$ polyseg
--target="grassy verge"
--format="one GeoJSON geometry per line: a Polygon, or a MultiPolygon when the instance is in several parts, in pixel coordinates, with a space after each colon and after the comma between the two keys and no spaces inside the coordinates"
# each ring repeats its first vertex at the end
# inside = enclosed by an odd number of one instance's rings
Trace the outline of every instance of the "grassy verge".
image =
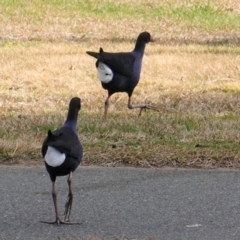
{"type": "Polygon", "coordinates": [[[102,1],[98,0],[82,1],[70,0],[72,1],[48,0],[44,1],[36,0],[31,1],[21,0],[17,1],[11,0],[0,0],[0,36],[4,39],[44,40],[56,41],[65,39],[66,40],[79,41],[95,39],[113,40],[132,39],[141,31],[145,29],[154,34],[155,38],[165,44],[174,43],[190,43],[194,42],[219,44],[234,43],[239,43],[239,37],[240,7],[238,1],[226,1],[222,0],[204,1],[197,0],[191,1],[170,0],[161,2],[157,1],[135,1],[124,0],[118,1],[106,0],[102,1]]]}
{"type": "Polygon", "coordinates": [[[239,15],[239,5],[233,1],[228,5],[221,1],[202,2],[198,1],[184,2],[172,1],[160,5],[157,1],[91,1],[87,3],[79,1],[43,1],[6,1],[0,0],[1,10],[0,32],[2,37],[0,42],[1,68],[0,105],[0,158],[2,163],[41,163],[40,147],[47,130],[59,127],[65,119],[68,103],[71,97],[78,96],[82,99],[82,109],[79,115],[78,132],[84,146],[84,165],[93,164],[112,165],[125,164],[156,167],[169,166],[212,167],[239,167],[240,152],[239,147],[239,106],[240,80],[239,15]],[[133,48],[134,40],[140,31],[148,29],[156,40],[154,44],[147,44],[142,71],[141,80],[133,95],[133,103],[150,102],[159,105],[160,113],[146,111],[139,119],[137,110],[127,110],[127,94],[115,94],[110,101],[109,118],[107,122],[102,121],[103,105],[106,95],[97,79],[93,59],[85,54],[85,50],[98,50],[101,45],[106,51],[127,51],[133,48]]]}

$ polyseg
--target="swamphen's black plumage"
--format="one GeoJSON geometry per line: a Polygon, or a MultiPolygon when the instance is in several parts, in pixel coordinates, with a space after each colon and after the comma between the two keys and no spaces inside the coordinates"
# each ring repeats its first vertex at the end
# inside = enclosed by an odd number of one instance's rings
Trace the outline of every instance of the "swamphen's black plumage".
{"type": "Polygon", "coordinates": [[[142,60],[144,53],[146,43],[152,41],[151,35],[147,32],[143,32],[139,34],[136,42],[134,50],[131,52],[124,52],[114,53],[104,52],[101,47],[99,53],[87,51],[86,53],[96,58],[97,59],[96,66],[98,73],[98,77],[102,83],[102,87],[108,91],[108,95],[105,104],[105,109],[104,114],[105,120],[107,116],[107,112],[109,104],[109,99],[111,95],[117,92],[126,92],[128,95],[128,108],[131,109],[135,108],[146,109],[152,109],[157,111],[157,108],[155,106],[148,104],[142,104],[132,105],[131,101],[131,97],[134,90],[139,81],[140,77],[141,70],[142,60]]]}
{"type": "Polygon", "coordinates": [[[43,222],[46,223],[57,223],[59,226],[61,223],[68,224],[77,224],[75,223],[70,223],[69,218],[71,211],[73,196],[71,186],[71,182],[72,174],[76,169],[79,165],[82,159],[83,153],[82,145],[78,138],[76,128],[77,123],[78,113],[81,107],[81,99],[76,97],[72,98],[69,104],[69,108],[67,118],[65,122],[62,127],[52,132],[49,129],[48,135],[45,139],[42,146],[42,156],[44,157],[45,163],[46,168],[50,176],[52,183],[52,194],[56,217],[56,220],[53,222],[43,222]],[[64,221],[60,220],[58,211],[57,202],[57,195],[55,189],[55,182],[57,176],[64,176],[69,175],[68,179],[68,183],[69,189],[68,199],[65,206],[65,214],[64,221]]]}

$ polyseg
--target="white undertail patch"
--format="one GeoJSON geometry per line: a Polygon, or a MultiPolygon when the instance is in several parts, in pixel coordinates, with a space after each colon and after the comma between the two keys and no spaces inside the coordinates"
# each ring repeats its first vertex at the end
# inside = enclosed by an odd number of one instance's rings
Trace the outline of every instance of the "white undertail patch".
{"type": "Polygon", "coordinates": [[[113,73],[111,69],[105,64],[101,62],[98,63],[97,72],[97,76],[101,82],[105,83],[109,83],[112,79],[113,77],[113,73]]]}
{"type": "Polygon", "coordinates": [[[48,148],[44,158],[46,162],[49,166],[56,167],[61,165],[64,161],[66,157],[66,155],[65,154],[60,152],[53,147],[49,146],[48,147],[48,148]]]}

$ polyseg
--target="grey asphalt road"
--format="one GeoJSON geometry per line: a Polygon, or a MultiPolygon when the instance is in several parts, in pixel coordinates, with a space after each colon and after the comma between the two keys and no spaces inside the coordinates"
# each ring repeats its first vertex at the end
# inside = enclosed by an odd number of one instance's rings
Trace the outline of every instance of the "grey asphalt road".
{"type": "MultiPolygon", "coordinates": [[[[0,240],[23,239],[64,239],[71,237],[75,239],[83,239],[92,236],[108,239],[125,239],[200,240],[228,240],[240,239],[240,172],[235,170],[195,170],[173,169],[147,169],[125,168],[103,168],[79,167],[73,175],[73,182],[74,200],[71,220],[83,222],[80,226],[61,226],[42,224],[40,220],[55,220],[51,192],[51,183],[44,167],[0,167],[1,196],[0,215],[0,240]]],[[[62,214],[67,196],[67,188],[66,177],[58,177],[57,185],[59,208],[62,214]]]]}

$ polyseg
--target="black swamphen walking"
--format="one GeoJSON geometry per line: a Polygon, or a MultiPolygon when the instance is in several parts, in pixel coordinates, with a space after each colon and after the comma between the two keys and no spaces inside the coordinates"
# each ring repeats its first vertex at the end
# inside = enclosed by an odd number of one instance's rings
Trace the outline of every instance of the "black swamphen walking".
{"type": "Polygon", "coordinates": [[[102,84],[102,87],[108,91],[108,95],[105,103],[105,107],[104,116],[106,120],[109,103],[109,99],[114,93],[119,92],[126,92],[128,95],[128,109],[141,108],[139,115],[141,114],[141,109],[151,109],[157,111],[159,110],[155,106],[148,104],[142,104],[132,105],[131,100],[132,94],[135,88],[139,81],[140,77],[141,70],[142,60],[144,53],[146,43],[153,41],[150,34],[147,32],[143,32],[139,34],[136,42],[134,50],[131,52],[124,52],[114,53],[104,52],[101,47],[99,53],[87,51],[86,53],[96,58],[97,60],[96,65],[97,71],[97,75],[100,80],[102,84]]]}
{"type": "Polygon", "coordinates": [[[69,108],[67,118],[65,122],[62,127],[52,132],[49,129],[48,135],[45,139],[42,146],[42,154],[44,158],[46,168],[50,176],[52,183],[52,194],[54,206],[56,217],[55,221],[51,222],[41,221],[47,223],[68,224],[80,224],[78,223],[71,223],[69,220],[70,215],[72,206],[73,196],[71,185],[72,174],[79,165],[82,159],[83,153],[82,145],[78,138],[76,128],[77,123],[78,113],[81,107],[81,102],[80,98],[76,97],[72,98],[69,104],[69,108]],[[59,216],[57,204],[57,196],[55,188],[55,182],[57,176],[64,176],[68,174],[68,181],[67,179],[69,190],[68,199],[65,206],[64,221],[61,221],[59,216]]]}

